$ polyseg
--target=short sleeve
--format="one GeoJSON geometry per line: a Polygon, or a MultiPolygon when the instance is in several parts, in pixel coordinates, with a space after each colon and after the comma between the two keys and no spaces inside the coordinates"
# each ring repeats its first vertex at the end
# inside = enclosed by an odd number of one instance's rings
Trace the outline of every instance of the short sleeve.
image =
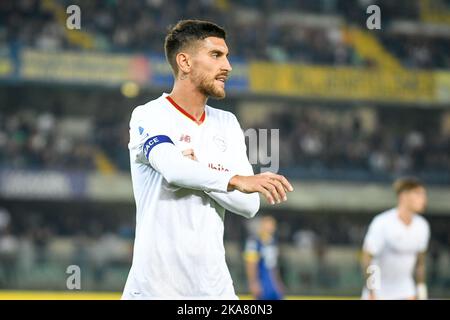
{"type": "Polygon", "coordinates": [[[374,218],[369,226],[368,231],[365,237],[363,246],[363,250],[375,256],[379,254],[382,250],[385,244],[385,240],[382,220],[378,217],[374,218]]]}

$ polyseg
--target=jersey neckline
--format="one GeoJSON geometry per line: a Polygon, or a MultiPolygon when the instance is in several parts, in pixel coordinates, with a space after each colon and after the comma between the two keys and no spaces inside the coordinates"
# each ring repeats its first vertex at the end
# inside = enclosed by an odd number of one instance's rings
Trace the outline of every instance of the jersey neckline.
{"type": "Polygon", "coordinates": [[[191,120],[198,125],[200,125],[204,123],[206,116],[206,106],[199,120],[195,119],[193,116],[180,106],[168,95],[165,96],[165,97],[168,102],[175,108],[185,116],[191,120]]]}

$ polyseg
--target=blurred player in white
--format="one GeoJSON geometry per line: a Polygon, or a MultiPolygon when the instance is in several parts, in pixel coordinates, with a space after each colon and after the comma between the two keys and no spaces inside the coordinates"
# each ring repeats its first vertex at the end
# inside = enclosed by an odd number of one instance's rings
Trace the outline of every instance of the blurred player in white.
{"type": "Polygon", "coordinates": [[[232,68],[228,60],[228,50],[225,40],[225,31],[217,25],[204,21],[182,20],[170,30],[165,41],[166,57],[173,70],[175,80],[172,92],[135,108],[130,119],[130,140],[129,145],[132,181],[137,210],[136,219],[136,232],[132,265],[123,294],[122,299],[237,299],[225,259],[223,240],[225,209],[250,219],[259,211],[259,192],[272,204],[287,200],[286,192],[293,190],[289,182],[282,176],[272,173],[254,174],[247,157],[244,135],[236,118],[232,113],[210,107],[206,103],[209,97],[221,99],[225,97],[225,83],[232,68]]]}
{"type": "Polygon", "coordinates": [[[363,244],[363,271],[366,277],[366,284],[364,288],[362,298],[371,300],[380,299],[386,300],[391,299],[427,299],[427,289],[425,281],[425,267],[426,253],[430,236],[429,224],[420,214],[424,212],[427,204],[427,196],[425,187],[420,181],[414,178],[403,178],[395,181],[394,187],[398,200],[398,205],[394,208],[377,215],[371,222],[363,244]]]}

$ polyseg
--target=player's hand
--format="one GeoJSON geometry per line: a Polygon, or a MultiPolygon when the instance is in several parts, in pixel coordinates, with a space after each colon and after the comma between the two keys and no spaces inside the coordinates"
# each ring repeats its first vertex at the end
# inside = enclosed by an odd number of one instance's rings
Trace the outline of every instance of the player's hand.
{"type": "Polygon", "coordinates": [[[283,282],[279,281],[277,283],[277,287],[282,297],[283,296],[284,296],[286,292],[286,288],[283,282]]]}
{"type": "Polygon", "coordinates": [[[270,204],[280,203],[287,200],[286,192],[293,192],[293,187],[284,176],[268,172],[263,173],[250,176],[243,176],[237,175],[232,177],[229,182],[228,191],[238,190],[244,193],[251,193],[258,192],[262,194],[270,204]]]}
{"type": "Polygon", "coordinates": [[[185,156],[195,161],[198,161],[196,157],[193,149],[191,148],[189,149],[183,150],[182,152],[183,156],[185,156]]]}
{"type": "Polygon", "coordinates": [[[376,296],[375,296],[374,292],[369,292],[368,296],[368,300],[377,300],[376,296]]]}
{"type": "Polygon", "coordinates": [[[250,292],[254,298],[258,298],[260,296],[262,291],[261,288],[260,284],[256,281],[252,281],[254,282],[250,282],[249,285],[250,292]]]}

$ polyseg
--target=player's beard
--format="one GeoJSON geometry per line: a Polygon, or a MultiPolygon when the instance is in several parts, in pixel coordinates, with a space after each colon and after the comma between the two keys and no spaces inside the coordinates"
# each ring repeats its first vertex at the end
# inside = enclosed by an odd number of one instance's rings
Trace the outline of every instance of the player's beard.
{"type": "Polygon", "coordinates": [[[225,98],[226,94],[225,89],[224,87],[220,87],[214,82],[216,81],[215,77],[211,78],[206,75],[198,74],[194,74],[194,80],[197,84],[197,89],[206,96],[211,97],[217,99],[221,99],[225,98]]]}

